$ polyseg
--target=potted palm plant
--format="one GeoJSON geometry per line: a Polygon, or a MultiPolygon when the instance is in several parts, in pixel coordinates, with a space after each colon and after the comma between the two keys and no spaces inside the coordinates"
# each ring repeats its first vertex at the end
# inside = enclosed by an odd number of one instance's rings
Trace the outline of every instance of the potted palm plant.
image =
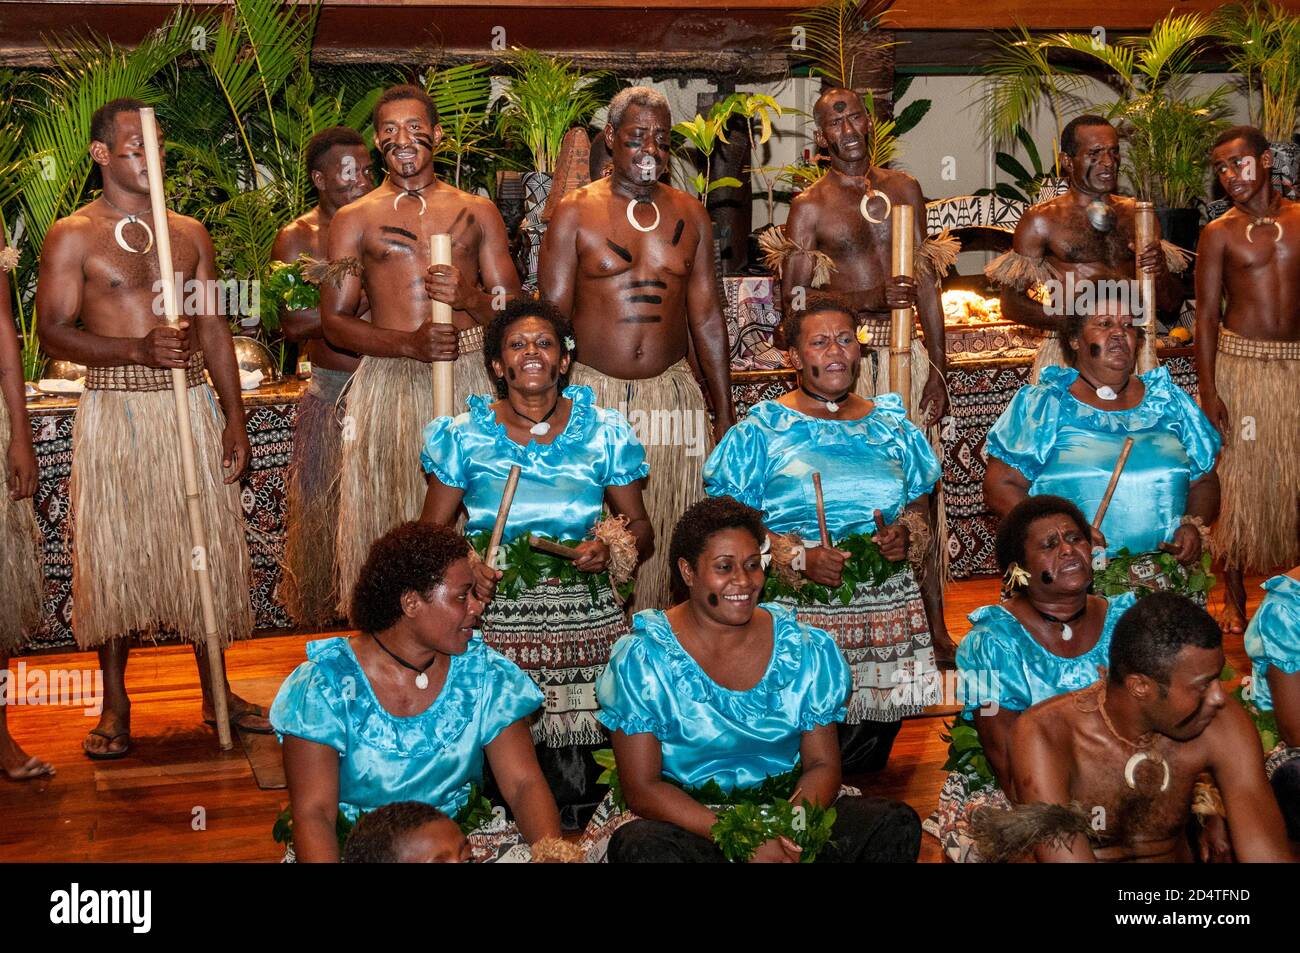
{"type": "Polygon", "coordinates": [[[528,270],[524,287],[533,288],[536,282],[537,257],[545,227],[541,214],[550,190],[563,139],[571,126],[585,124],[600,103],[593,86],[602,74],[581,72],[567,61],[526,48],[514,47],[508,59],[512,72],[504,93],[498,129],[505,138],[524,142],[532,159],[533,169],[523,175],[525,194],[525,219],[521,229],[526,247],[528,270]]]}
{"type": "Polygon", "coordinates": [[[1273,177],[1287,198],[1295,199],[1300,188],[1300,146],[1293,138],[1300,109],[1300,15],[1289,12],[1271,0],[1251,0],[1226,6],[1217,11],[1212,21],[1216,33],[1225,41],[1229,66],[1240,74],[1247,95],[1251,120],[1270,141],[1273,155],[1273,177]]]}

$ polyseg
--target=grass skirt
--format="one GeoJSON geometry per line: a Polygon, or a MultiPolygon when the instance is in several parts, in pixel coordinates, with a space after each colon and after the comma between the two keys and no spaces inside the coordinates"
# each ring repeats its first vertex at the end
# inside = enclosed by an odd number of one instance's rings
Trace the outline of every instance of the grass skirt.
{"type": "Polygon", "coordinates": [[[893,722],[924,710],[924,696],[936,670],[930,632],[920,593],[911,567],[906,567],[877,587],[869,583],[859,583],[848,606],[833,598],[831,605],[802,605],[785,598],[774,600],[794,610],[800,622],[829,632],[841,649],[852,672],[853,686],[844,723],[852,725],[866,721],[893,722]]]}
{"type": "Polygon", "coordinates": [[[1221,329],[1216,368],[1217,392],[1227,408],[1230,425],[1217,471],[1222,485],[1222,509],[1214,526],[1211,545],[1215,555],[1229,567],[1252,573],[1268,573],[1300,564],[1300,342],[1272,342],[1251,340],[1221,329]]]}
{"type": "Polygon", "coordinates": [[[595,601],[587,584],[557,585],[543,583],[521,592],[513,600],[498,594],[487,606],[480,625],[485,642],[516,664],[534,680],[545,696],[544,708],[532,728],[535,743],[555,748],[573,745],[597,745],[607,743],[607,734],[596,719],[595,682],[608,663],[613,644],[628,631],[626,616],[607,586],[599,590],[595,601]]]}
{"type": "MultiPolygon", "coordinates": [[[[41,540],[31,499],[12,501],[9,496],[6,466],[0,465],[0,654],[15,651],[40,624],[44,592],[40,544],[41,540]]],[[[0,452],[7,453],[11,436],[10,424],[6,403],[0,398],[0,452]]]]}
{"type": "Polygon", "coordinates": [[[636,578],[635,608],[670,608],[672,600],[668,552],[672,531],[685,508],[703,498],[702,467],[713,445],[711,425],[702,393],[686,361],[682,359],[657,377],[637,380],[626,380],[607,376],[584,364],[572,363],[570,383],[592,387],[597,405],[617,410],[626,416],[645,449],[650,472],[642,492],[655,537],[655,553],[641,565],[636,578]]]}
{"type": "MultiPolygon", "coordinates": [[[[199,587],[191,563],[191,542],[178,443],[175,398],[171,390],[101,390],[88,388],[81,397],[74,424],[70,489],[73,568],[72,628],[80,648],[88,649],[133,632],[151,639],[174,631],[183,639],[200,644],[205,638],[199,587]]],[[[206,564],[212,582],[218,634],[222,644],[252,635],[253,619],[249,593],[250,566],[239,485],[224,485],[221,436],[225,418],[209,386],[202,384],[188,388],[188,402],[207,547],[206,564]]]]}
{"type": "Polygon", "coordinates": [[[310,385],[298,403],[292,460],[287,477],[287,511],[284,554],[279,596],[296,624],[317,627],[328,625],[337,619],[338,595],[334,589],[335,575],[334,545],[338,515],[338,479],[341,456],[341,415],[336,405],[351,373],[314,366],[310,385]]]}

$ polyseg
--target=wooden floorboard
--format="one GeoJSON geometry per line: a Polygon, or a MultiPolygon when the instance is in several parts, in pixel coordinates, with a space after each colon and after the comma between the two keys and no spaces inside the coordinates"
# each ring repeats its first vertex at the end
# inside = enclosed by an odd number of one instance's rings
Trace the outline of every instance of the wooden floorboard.
{"type": "MultiPolygon", "coordinates": [[[[260,790],[245,750],[238,742],[230,752],[219,751],[214,731],[202,725],[194,655],[189,649],[172,646],[133,650],[126,681],[133,701],[132,726],[135,747],[131,757],[115,762],[90,762],[81,753],[81,740],[96,721],[80,708],[47,705],[10,707],[9,722],[13,735],[29,751],[54,762],[58,777],[34,782],[0,782],[0,861],[277,861],[282,852],[269,836],[274,819],[287,801],[286,790],[260,790]]],[[[924,817],[933,809],[944,775],[945,746],[939,739],[943,717],[928,715],[907,720],[898,736],[888,768],[874,775],[854,779],[871,792],[905,801],[924,817]]],[[[233,687],[248,699],[268,705],[282,679],[304,658],[303,645],[312,635],[268,637],[237,645],[227,655],[233,687]]],[[[947,593],[946,616],[954,637],[966,632],[965,615],[997,598],[995,580],[975,580],[954,584],[947,593]]],[[[26,668],[93,670],[96,662],[91,652],[25,657],[26,668]]],[[[1239,637],[1226,646],[1229,661],[1241,672],[1247,668],[1239,637]]],[[[938,845],[924,837],[921,860],[939,861],[938,845]]],[[[1257,578],[1248,584],[1252,612],[1260,597],[1257,578]]]]}

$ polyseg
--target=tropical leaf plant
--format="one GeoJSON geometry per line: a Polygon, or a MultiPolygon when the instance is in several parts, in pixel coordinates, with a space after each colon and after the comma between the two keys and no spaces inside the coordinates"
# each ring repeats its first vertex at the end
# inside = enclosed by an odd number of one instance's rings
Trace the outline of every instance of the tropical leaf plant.
{"type": "Polygon", "coordinates": [[[503,95],[504,104],[499,114],[498,130],[501,135],[526,143],[536,171],[553,174],[564,136],[573,125],[585,124],[601,103],[593,88],[601,74],[578,70],[568,61],[526,48],[513,47],[508,58],[512,73],[503,95]]]}
{"type": "Polygon", "coordinates": [[[1297,124],[1297,115],[1300,110],[1300,15],[1290,12],[1272,0],[1251,0],[1246,3],[1234,3],[1219,8],[1211,18],[1211,29],[1226,42],[1228,65],[1240,75],[1247,97],[1251,121],[1273,142],[1290,141],[1297,124]]]}
{"type": "Polygon", "coordinates": [[[733,177],[725,176],[715,179],[711,178],[711,158],[718,142],[727,142],[724,128],[731,113],[724,109],[724,102],[718,102],[711,108],[707,117],[696,114],[693,120],[682,121],[674,125],[672,130],[701,155],[704,168],[686,175],[686,182],[695,193],[701,203],[705,203],[709,194],[719,188],[740,188],[744,183],[733,177]]]}
{"type": "Polygon", "coordinates": [[[873,52],[895,45],[896,41],[884,40],[878,32],[884,16],[893,5],[894,0],[824,0],[793,15],[795,28],[801,29],[804,48],[799,51],[811,74],[822,78],[831,85],[862,92],[866,87],[867,61],[873,52]]]}
{"type": "Polygon", "coordinates": [[[1032,138],[1023,126],[1018,126],[1015,132],[1015,140],[1023,149],[1030,165],[1026,167],[1013,153],[999,150],[995,154],[995,165],[1003,172],[1011,176],[1013,184],[999,181],[994,188],[983,188],[976,191],[976,195],[993,194],[1029,205],[1035,203],[1044,180],[1056,173],[1054,167],[1044,168],[1038,149],[1032,138]]]}
{"type": "Polygon", "coordinates": [[[459,189],[471,186],[470,179],[486,178],[488,162],[498,166],[511,164],[495,146],[497,138],[491,115],[492,96],[489,67],[481,62],[456,65],[428,73],[424,86],[435,103],[444,134],[434,160],[448,172],[452,184],[459,189]]]}

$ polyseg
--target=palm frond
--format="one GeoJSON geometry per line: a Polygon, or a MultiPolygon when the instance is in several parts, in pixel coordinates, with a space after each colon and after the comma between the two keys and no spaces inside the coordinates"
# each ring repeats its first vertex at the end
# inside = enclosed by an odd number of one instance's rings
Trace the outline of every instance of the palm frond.
{"type": "Polygon", "coordinates": [[[814,6],[795,14],[795,24],[803,29],[806,46],[803,57],[809,64],[811,72],[842,88],[859,90],[864,84],[859,61],[867,50],[888,48],[896,43],[875,37],[868,41],[868,35],[879,28],[884,16],[893,5],[894,0],[824,0],[814,6]]]}

